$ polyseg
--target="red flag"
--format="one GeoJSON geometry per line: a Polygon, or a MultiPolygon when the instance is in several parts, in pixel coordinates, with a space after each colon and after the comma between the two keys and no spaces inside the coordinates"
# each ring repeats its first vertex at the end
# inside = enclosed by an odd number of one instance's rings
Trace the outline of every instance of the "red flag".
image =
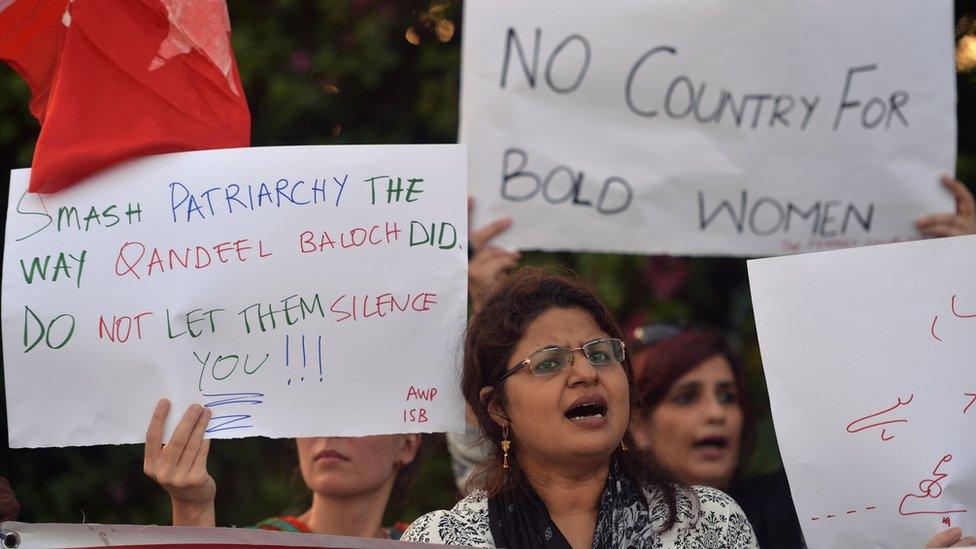
{"type": "Polygon", "coordinates": [[[42,125],[35,152],[29,191],[52,193],[112,164],[135,156],[187,150],[248,146],[250,139],[250,117],[230,43],[230,27],[224,0],[72,0],[15,0],[0,12],[0,56],[25,78],[32,90],[31,111],[42,125]]]}
{"type": "Polygon", "coordinates": [[[66,0],[39,0],[35,2],[0,0],[0,59],[5,61],[24,78],[33,93],[30,108],[33,115],[43,124],[45,111],[51,84],[53,80],[66,28],[62,22],[67,4],[66,0]]]}

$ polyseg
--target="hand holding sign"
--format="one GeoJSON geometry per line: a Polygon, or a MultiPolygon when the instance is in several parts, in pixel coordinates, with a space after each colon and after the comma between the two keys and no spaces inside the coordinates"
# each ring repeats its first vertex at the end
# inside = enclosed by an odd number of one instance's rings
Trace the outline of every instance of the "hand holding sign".
{"type": "Polygon", "coordinates": [[[162,444],[164,423],[171,407],[169,399],[161,399],[157,404],[147,431],[145,447],[144,472],[168,492],[172,500],[174,526],[190,526],[215,527],[214,499],[216,494],[216,483],[209,474],[206,467],[210,441],[203,438],[206,427],[212,415],[212,411],[195,404],[189,407],[166,444],[162,444]]]}
{"type": "Polygon", "coordinates": [[[935,536],[925,545],[925,549],[947,548],[954,547],[970,547],[976,544],[976,536],[971,535],[963,537],[963,532],[961,528],[955,527],[944,530],[935,536]]]}
{"type": "MultiPolygon", "coordinates": [[[[482,301],[492,289],[500,280],[504,271],[516,267],[521,256],[519,252],[511,252],[501,247],[488,244],[491,240],[506,230],[511,226],[511,218],[505,217],[494,221],[485,226],[473,231],[469,237],[469,247],[473,252],[469,261],[468,272],[468,290],[474,312],[480,310],[482,301]]],[[[469,220],[474,207],[474,201],[469,196],[468,205],[469,220]]]]}
{"type": "Polygon", "coordinates": [[[928,215],[916,220],[916,226],[922,235],[928,237],[935,237],[958,236],[970,234],[976,234],[976,199],[966,186],[958,180],[948,176],[942,176],[941,181],[944,187],[953,195],[955,202],[955,213],[948,213],[928,215]]]}

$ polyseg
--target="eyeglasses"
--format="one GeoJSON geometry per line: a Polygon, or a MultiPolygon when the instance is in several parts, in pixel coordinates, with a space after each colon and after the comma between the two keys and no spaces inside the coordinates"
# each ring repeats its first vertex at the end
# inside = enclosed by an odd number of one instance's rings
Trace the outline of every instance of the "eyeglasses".
{"type": "Polygon", "coordinates": [[[536,351],[509,370],[496,382],[495,387],[499,387],[503,381],[515,374],[524,368],[528,367],[533,376],[542,377],[556,374],[564,370],[574,363],[574,352],[581,350],[590,364],[597,367],[621,363],[625,358],[625,343],[619,339],[613,338],[601,338],[593,340],[575,348],[556,346],[545,347],[536,351]]]}

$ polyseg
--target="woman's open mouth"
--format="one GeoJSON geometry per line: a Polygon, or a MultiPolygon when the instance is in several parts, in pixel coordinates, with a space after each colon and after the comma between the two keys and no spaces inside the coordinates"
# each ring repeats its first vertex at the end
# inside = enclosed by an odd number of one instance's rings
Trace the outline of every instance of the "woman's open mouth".
{"type": "Polygon", "coordinates": [[[608,406],[605,398],[598,395],[587,395],[578,399],[571,404],[570,408],[564,412],[564,416],[569,420],[575,423],[588,424],[593,424],[602,423],[606,418],[608,406]]]}
{"type": "Polygon", "coordinates": [[[696,440],[692,446],[700,455],[706,459],[718,459],[724,457],[729,445],[729,439],[722,436],[709,436],[696,440]]]}

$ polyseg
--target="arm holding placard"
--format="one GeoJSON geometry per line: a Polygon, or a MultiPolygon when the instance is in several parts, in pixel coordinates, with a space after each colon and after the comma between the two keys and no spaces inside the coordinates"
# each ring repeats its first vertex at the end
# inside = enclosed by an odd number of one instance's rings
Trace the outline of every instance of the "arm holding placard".
{"type": "Polygon", "coordinates": [[[943,213],[930,215],[919,218],[916,222],[916,227],[924,237],[936,237],[957,236],[971,234],[976,234],[976,200],[973,195],[965,185],[959,181],[948,176],[942,176],[941,181],[944,187],[952,193],[955,199],[956,213],[943,213]]]}
{"type": "Polygon", "coordinates": [[[210,441],[202,438],[211,416],[211,410],[196,404],[189,407],[166,444],[162,444],[163,429],[170,407],[168,399],[161,399],[157,405],[148,428],[145,447],[144,472],[168,492],[173,503],[173,526],[192,526],[215,527],[214,503],[216,492],[216,483],[207,471],[206,465],[210,441]]]}
{"type": "MultiPolygon", "coordinates": [[[[516,267],[521,256],[519,252],[512,252],[500,247],[488,244],[492,239],[510,227],[512,223],[511,218],[506,217],[494,221],[489,224],[474,231],[469,234],[468,243],[470,254],[468,269],[468,290],[474,312],[480,310],[483,300],[502,277],[505,271],[516,267]]],[[[469,220],[474,205],[473,199],[469,198],[468,205],[469,220]]]]}

